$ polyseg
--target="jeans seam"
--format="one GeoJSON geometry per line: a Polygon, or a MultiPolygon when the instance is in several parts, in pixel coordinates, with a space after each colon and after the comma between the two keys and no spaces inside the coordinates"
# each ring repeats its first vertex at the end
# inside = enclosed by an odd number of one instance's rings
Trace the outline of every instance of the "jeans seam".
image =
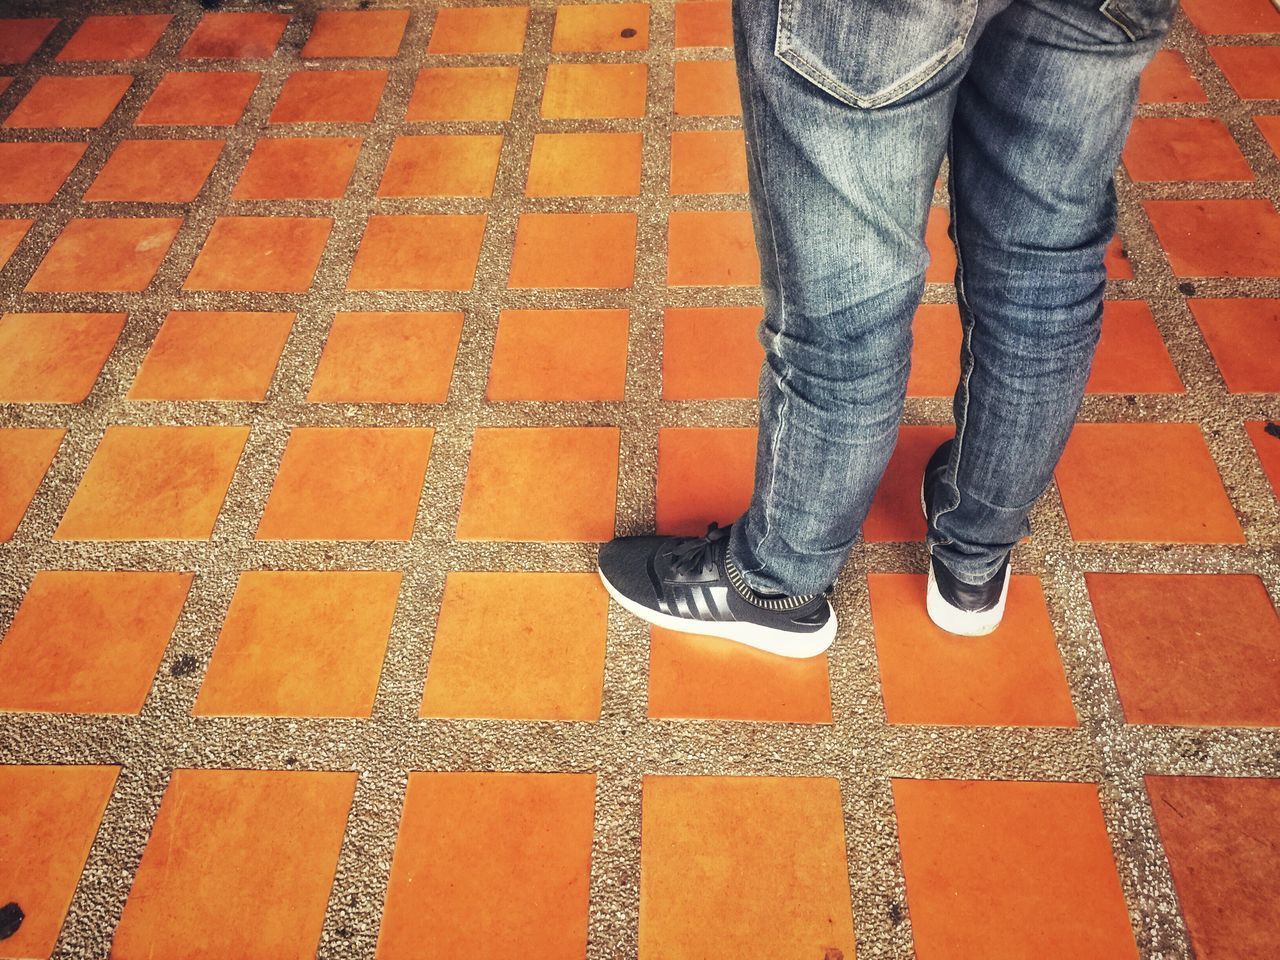
{"type": "MultiPolygon", "coordinates": [[[[777,415],[777,422],[772,440],[775,455],[771,459],[769,477],[766,491],[763,496],[764,510],[764,530],[761,534],[759,544],[762,548],[772,530],[771,516],[776,483],[778,438],[784,425],[788,404],[787,392],[782,389],[786,377],[775,375],[771,366],[770,373],[776,383],[782,400],[777,415]]],[[[781,275],[782,271],[775,233],[773,211],[766,191],[762,190],[761,204],[768,222],[769,241],[772,248],[777,277],[777,295],[781,322],[786,315],[785,298],[781,275]]],[[[756,144],[755,159],[761,184],[765,182],[765,163],[763,153],[763,142],[760,136],[756,106],[753,102],[750,106],[750,120],[752,133],[756,144]]],[[[764,569],[759,557],[753,548],[754,564],[744,571],[754,574],[764,569]]]]}
{"type": "MultiPolygon", "coordinates": [[[[964,330],[962,349],[968,360],[966,365],[962,357],[962,375],[958,388],[961,394],[960,414],[957,418],[952,469],[950,479],[957,492],[956,502],[951,506],[938,512],[932,520],[935,526],[938,518],[957,509],[960,504],[958,481],[960,459],[963,452],[964,429],[967,422],[970,394],[969,382],[974,364],[972,345],[973,317],[971,309],[962,309],[960,313],[964,330]]],[[[956,192],[954,141],[954,121],[948,136],[948,184],[950,197],[951,217],[957,265],[956,282],[958,301],[967,308],[967,300],[964,290],[964,263],[961,251],[958,202],[956,192]]],[[[954,542],[950,537],[928,545],[928,551],[931,556],[935,546],[948,545],[954,542]]]]}

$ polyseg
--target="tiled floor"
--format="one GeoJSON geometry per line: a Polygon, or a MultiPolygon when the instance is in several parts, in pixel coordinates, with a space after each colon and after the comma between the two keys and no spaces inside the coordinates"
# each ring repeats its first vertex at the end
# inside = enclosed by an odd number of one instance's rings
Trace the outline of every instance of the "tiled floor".
{"type": "Polygon", "coordinates": [[[999,960],[1272,960],[1280,950],[1280,291],[1280,15],[1268,0],[1186,0],[1168,45],[1149,69],[1119,179],[1121,210],[1100,348],[1077,431],[1015,559],[1007,622],[988,639],[957,642],[925,619],[918,471],[949,425],[959,340],[942,190],[926,235],[933,252],[900,442],[836,598],[843,631],[827,658],[791,662],[639,625],[610,606],[593,573],[596,545],[618,532],[691,532],[735,518],[750,494],[760,308],[726,0],[517,6],[307,2],[207,12],[194,2],[14,0],[0,29],[0,958],[679,958],[999,960]]]}

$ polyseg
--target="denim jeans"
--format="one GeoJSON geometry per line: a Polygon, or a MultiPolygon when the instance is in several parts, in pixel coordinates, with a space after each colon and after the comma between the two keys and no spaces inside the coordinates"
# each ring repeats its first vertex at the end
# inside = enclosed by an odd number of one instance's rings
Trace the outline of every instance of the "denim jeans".
{"type": "Polygon", "coordinates": [[[956,292],[962,324],[961,373],[953,404],[957,435],[928,529],[928,547],[961,581],[983,583],[1029,530],[1028,513],[1051,479],[1078,410],[1099,333],[1105,281],[1104,252],[1116,229],[1114,170],[1132,118],[1140,73],[1161,44],[1176,7],[1169,0],[734,0],[735,45],[747,146],[750,203],[761,266],[764,309],[759,438],[752,502],[731,533],[731,555],[753,589],[803,595],[832,585],[860,529],[896,441],[909,368],[912,317],[923,294],[928,256],[923,235],[943,155],[948,155],[952,238],[957,250],[956,292]]]}

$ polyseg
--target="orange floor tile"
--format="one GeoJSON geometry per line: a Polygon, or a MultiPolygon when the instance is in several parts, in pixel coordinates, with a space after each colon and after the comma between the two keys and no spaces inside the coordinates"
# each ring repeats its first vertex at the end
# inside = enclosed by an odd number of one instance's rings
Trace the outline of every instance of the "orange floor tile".
{"type": "Polygon", "coordinates": [[[458,540],[550,541],[606,541],[614,535],[620,431],[606,427],[562,427],[554,428],[482,428],[475,431],[456,533],[458,540]]]}
{"type": "Polygon", "coordinates": [[[706,777],[646,777],[644,781],[640,894],[639,955],[642,960],[679,956],[854,957],[854,943],[839,784],[826,778],[706,777]]]}
{"type": "Polygon", "coordinates": [[[0,428],[0,542],[10,539],[24,516],[65,436],[65,430],[57,428],[0,428]]]}
{"type": "Polygon", "coordinates": [[[589,573],[457,573],[447,576],[441,612],[435,631],[421,712],[423,716],[596,721],[599,717],[602,697],[608,598],[597,577],[589,573]]]}
{"type": "Polygon", "coordinates": [[[408,540],[412,534],[433,439],[431,428],[354,428],[298,427],[291,434],[256,535],[258,539],[315,540],[408,540]]]}
{"type": "Polygon", "coordinates": [[[403,575],[398,572],[346,571],[250,571],[241,575],[192,713],[201,716],[335,716],[368,717],[371,712],[403,575]]]}
{"type": "Polygon", "coordinates": [[[1005,616],[997,630],[984,637],[969,637],[962,642],[933,625],[924,610],[926,576],[913,574],[870,574],[869,593],[887,722],[944,725],[1073,726],[1077,723],[1040,582],[1034,576],[1011,576],[1005,616]]]}
{"type": "MultiPolygon", "coordinates": [[[[349,2],[140,5],[23,0],[0,23],[0,958],[637,958],[1008,960],[1271,960],[1276,951],[1280,594],[1275,557],[1280,528],[1280,14],[1269,0],[1183,0],[1167,38],[1139,78],[1137,112],[1120,154],[1099,344],[1074,432],[1013,561],[1005,623],[984,638],[945,635],[927,618],[920,471],[951,426],[962,342],[945,174],[934,182],[923,239],[930,255],[897,444],[831,599],[840,627],[826,654],[805,661],[641,623],[612,602],[596,574],[599,545],[617,534],[696,534],[736,521],[752,500],[759,382],[767,376],[758,256],[748,195],[748,160],[729,0],[349,2]]],[[[1095,1],[1079,26],[1125,45],[1095,1]]]]}
{"type": "Polygon", "coordinates": [[[918,960],[952,960],[980,956],[1001,960],[1051,955],[1076,960],[1137,960],[1138,954],[1094,784],[1082,783],[935,781],[894,779],[893,789],[913,935],[918,960]]]}
{"type": "Polygon", "coordinates": [[[1199,426],[1187,423],[1136,424],[1077,423],[1055,474],[1072,536],[1077,540],[1233,543],[1244,541],[1240,525],[1199,426]]]}
{"type": "Polygon", "coordinates": [[[1198,956],[1237,960],[1265,956],[1274,950],[1280,922],[1280,831],[1280,780],[1201,777],[1148,777],[1146,781],[1161,839],[1164,844],[1194,950],[1198,956]]]}
{"type": "Polygon", "coordinates": [[[588,774],[428,773],[411,773],[376,954],[380,960],[422,956],[423,948],[442,960],[462,960],[488,954],[517,955],[540,960],[584,955],[586,948],[595,776],[588,774]]]}
{"type": "Polygon", "coordinates": [[[60,540],[207,540],[211,535],[240,455],[250,434],[248,427],[230,426],[152,427],[114,426],[107,429],[53,537],[60,540]]]}
{"type": "Polygon", "coordinates": [[[1273,694],[1280,686],[1280,620],[1261,580],[1250,575],[1089,573],[1086,577],[1094,610],[1127,720],[1136,723],[1194,726],[1280,727],[1280,706],[1273,694]]]}
{"type": "Polygon", "coordinates": [[[334,317],[307,399],[315,402],[397,403],[443,403],[447,397],[463,322],[461,313],[340,313],[334,317]]]}
{"type": "Polygon", "coordinates": [[[0,315],[0,403],[79,403],[91,392],[125,325],[125,314],[32,313],[0,315]]]}
{"type": "Polygon", "coordinates": [[[655,628],[651,630],[649,661],[648,716],[654,719],[703,719],[825,724],[833,722],[827,656],[785,660],[744,646],[727,644],[707,637],[655,628]]]}
{"type": "Polygon", "coordinates": [[[119,769],[115,766],[20,766],[0,765],[0,886],[8,903],[20,904],[26,917],[21,925],[0,946],[7,957],[47,957],[53,952],[61,926],[112,791],[119,769]]]}
{"type": "Polygon", "coordinates": [[[293,324],[293,314],[186,312],[174,311],[166,317],[129,390],[128,398],[136,400],[193,400],[260,401],[264,399],[293,324]]]}
{"type": "Polygon", "coordinates": [[[179,769],[173,772],[111,945],[111,957],[125,959],[190,955],[193,942],[205,953],[229,956],[301,956],[315,951],[356,779],[356,773],[179,769]],[[254,923],[227,923],[229,917],[254,917],[254,923]]]}
{"type": "Polygon", "coordinates": [[[530,311],[512,310],[501,313],[490,371],[487,398],[492,401],[623,400],[627,365],[628,313],[621,310],[584,311],[580,310],[530,311]]]}
{"type": "Polygon", "coordinates": [[[0,710],[29,712],[132,714],[141,709],[192,583],[191,573],[68,571],[40,571],[32,581],[0,648],[0,668],[9,679],[0,691],[0,710]]]}

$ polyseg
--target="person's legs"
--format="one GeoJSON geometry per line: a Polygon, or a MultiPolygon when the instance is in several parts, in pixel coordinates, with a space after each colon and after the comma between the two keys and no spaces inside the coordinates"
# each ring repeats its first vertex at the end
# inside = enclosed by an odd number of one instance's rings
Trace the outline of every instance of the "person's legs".
{"type": "Polygon", "coordinates": [[[981,584],[1000,571],[1012,547],[1029,532],[1028,513],[1051,479],[1078,411],[1099,331],[1105,280],[1104,253],[1117,223],[1113,173],[1133,115],[1139,74],[1159,46],[1175,6],[1173,0],[1111,0],[1100,9],[1098,0],[1016,0],[984,31],[959,89],[950,147],[952,229],[958,255],[956,286],[964,330],[961,379],[953,402],[958,436],[931,492],[930,553],[962,583],[981,584]]]}
{"type": "Polygon", "coordinates": [[[1004,0],[920,0],[902,5],[869,0],[821,0],[798,7],[786,0],[734,0],[735,46],[747,143],[750,198],[761,265],[765,314],[759,335],[767,357],[760,381],[760,424],[753,497],[748,512],[733,526],[728,555],[754,591],[804,596],[830,587],[859,531],[896,440],[909,364],[912,317],[922,294],[928,257],[923,237],[935,180],[945,148],[957,87],[983,23],[1004,0]]]}

